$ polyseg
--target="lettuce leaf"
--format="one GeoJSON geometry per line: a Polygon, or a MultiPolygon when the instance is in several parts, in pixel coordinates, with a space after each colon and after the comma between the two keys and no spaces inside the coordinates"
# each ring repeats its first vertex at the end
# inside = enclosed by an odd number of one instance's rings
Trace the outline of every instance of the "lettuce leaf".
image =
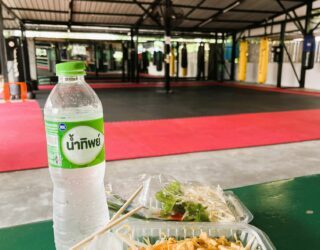
{"type": "Polygon", "coordinates": [[[208,212],[207,214],[206,209],[202,204],[198,203],[188,202],[184,202],[183,205],[186,212],[185,215],[184,220],[191,221],[202,222],[209,221],[208,212]]]}
{"type": "Polygon", "coordinates": [[[181,198],[182,195],[181,184],[176,181],[171,183],[164,187],[161,191],[157,192],[155,196],[157,200],[161,202],[163,207],[161,211],[161,215],[163,217],[176,214],[180,214],[184,215],[184,220],[189,221],[194,221],[198,222],[205,221],[209,221],[208,213],[207,213],[206,209],[203,205],[199,203],[189,202],[183,201],[181,198]]]}
{"type": "Polygon", "coordinates": [[[180,197],[179,197],[182,193],[181,188],[181,184],[178,182],[176,181],[169,184],[160,191],[156,193],[155,198],[162,203],[163,207],[161,214],[163,216],[167,215],[173,212],[173,209],[176,204],[176,203],[180,201],[180,197]]]}

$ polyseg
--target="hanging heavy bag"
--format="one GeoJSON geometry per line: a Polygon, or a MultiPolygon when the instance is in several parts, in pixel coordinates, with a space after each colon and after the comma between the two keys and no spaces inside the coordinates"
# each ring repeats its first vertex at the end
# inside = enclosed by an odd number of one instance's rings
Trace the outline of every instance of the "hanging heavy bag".
{"type": "Polygon", "coordinates": [[[259,56],[258,75],[258,83],[260,83],[262,84],[266,82],[267,77],[268,61],[269,43],[267,38],[265,37],[263,38],[261,38],[260,43],[259,56]]]}
{"type": "Polygon", "coordinates": [[[144,73],[148,73],[149,61],[148,53],[150,52],[146,51],[142,53],[142,72],[144,73]]]}
{"type": "Polygon", "coordinates": [[[312,69],[314,65],[315,49],[315,38],[313,34],[308,34],[304,36],[303,49],[304,56],[302,57],[304,60],[302,63],[303,67],[308,70],[308,69],[312,69]]]}
{"type": "Polygon", "coordinates": [[[216,44],[209,44],[209,54],[208,71],[208,80],[216,80],[217,76],[217,61],[216,44]]]}
{"type": "Polygon", "coordinates": [[[173,46],[171,47],[170,58],[170,75],[173,76],[175,75],[175,55],[174,50],[175,50],[173,46]]]}
{"type": "Polygon", "coordinates": [[[247,60],[248,44],[249,43],[245,40],[244,40],[240,42],[240,50],[239,61],[238,76],[238,80],[241,81],[245,81],[246,79],[247,60]]]}
{"type": "Polygon", "coordinates": [[[185,77],[187,76],[188,61],[188,57],[186,45],[184,42],[183,48],[181,50],[181,64],[182,72],[182,76],[185,77]]]}
{"type": "Polygon", "coordinates": [[[163,53],[160,51],[158,51],[156,55],[156,65],[157,71],[162,71],[163,65],[163,53]]]}
{"type": "Polygon", "coordinates": [[[197,79],[200,80],[198,79],[203,79],[204,77],[204,54],[205,52],[204,47],[204,43],[200,43],[198,50],[197,61],[197,79]]]}

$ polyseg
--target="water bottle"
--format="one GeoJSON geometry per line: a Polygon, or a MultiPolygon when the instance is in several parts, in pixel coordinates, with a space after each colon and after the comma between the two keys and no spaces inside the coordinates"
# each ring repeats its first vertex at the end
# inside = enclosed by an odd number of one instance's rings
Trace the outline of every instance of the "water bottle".
{"type": "Polygon", "coordinates": [[[85,70],[85,64],[79,61],[56,64],[56,73],[59,78],[58,83],[51,92],[45,104],[44,113],[46,132],[49,170],[53,184],[53,221],[55,244],[58,250],[68,249],[75,244],[99,229],[109,221],[109,216],[104,185],[105,163],[104,130],[103,108],[101,102],[95,92],[84,80],[85,70]]]}

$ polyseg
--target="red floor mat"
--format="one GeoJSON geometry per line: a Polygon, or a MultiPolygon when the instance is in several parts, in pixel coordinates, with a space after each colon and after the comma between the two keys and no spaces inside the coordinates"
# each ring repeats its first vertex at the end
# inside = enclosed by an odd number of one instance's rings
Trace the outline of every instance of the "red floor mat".
{"type": "Polygon", "coordinates": [[[42,167],[47,165],[45,137],[44,126],[42,120],[42,114],[39,105],[35,100],[23,103],[14,103],[0,104],[0,139],[1,137],[0,146],[0,172],[27,169],[42,167]]]}
{"type": "Polygon", "coordinates": [[[107,124],[107,159],[114,160],[129,158],[136,158],[150,156],[157,156],[193,152],[219,150],[286,143],[320,139],[320,110],[304,110],[302,111],[293,111],[236,115],[216,116],[161,120],[126,122],[116,122],[107,124]]]}
{"type": "MultiPolygon", "coordinates": [[[[267,113],[232,115],[160,120],[125,122],[114,122],[106,124],[106,151],[108,160],[115,160],[196,152],[276,144],[320,139],[320,109],[315,110],[309,110],[267,113]]],[[[43,167],[47,165],[45,141],[45,135],[40,108],[36,102],[29,102],[25,103],[0,104],[0,131],[1,135],[0,152],[0,172],[43,167]]]]}

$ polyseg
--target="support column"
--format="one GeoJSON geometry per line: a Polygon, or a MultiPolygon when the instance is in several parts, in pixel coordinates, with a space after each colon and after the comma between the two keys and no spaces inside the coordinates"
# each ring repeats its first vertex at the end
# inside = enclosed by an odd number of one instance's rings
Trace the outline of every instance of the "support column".
{"type": "Polygon", "coordinates": [[[170,93],[171,92],[170,77],[170,52],[171,32],[171,17],[169,11],[170,6],[171,8],[171,0],[165,0],[165,18],[164,16],[165,24],[165,38],[164,36],[165,44],[165,89],[166,93],[170,93]]]}
{"type": "Polygon", "coordinates": [[[236,37],[236,33],[233,33],[232,36],[232,43],[231,60],[231,65],[230,65],[231,67],[230,80],[233,81],[235,80],[235,67],[236,51],[237,42],[236,37]]]}
{"type": "Polygon", "coordinates": [[[20,23],[20,28],[21,32],[20,43],[21,54],[23,66],[23,78],[26,83],[29,81],[28,76],[28,72],[26,56],[25,41],[24,33],[25,31],[24,24],[22,23],[20,23]]]}
{"type": "MultiPolygon", "coordinates": [[[[307,6],[305,19],[304,36],[308,35],[310,31],[310,25],[312,10],[312,1],[310,0],[307,2],[307,6]]],[[[304,65],[304,63],[306,59],[306,53],[304,50],[302,53],[301,65],[300,82],[299,86],[300,88],[304,88],[305,86],[305,82],[306,70],[307,70],[304,65]]]]}
{"type": "Polygon", "coordinates": [[[125,78],[125,45],[123,40],[122,43],[122,62],[121,66],[122,72],[122,82],[124,82],[125,78]]]}
{"type": "Polygon", "coordinates": [[[98,68],[99,62],[98,64],[98,59],[97,52],[98,54],[97,47],[97,43],[98,42],[94,41],[94,51],[95,67],[95,77],[98,78],[98,68]]]}
{"type": "Polygon", "coordinates": [[[4,28],[3,23],[2,8],[2,4],[0,4],[0,56],[1,68],[1,72],[3,76],[4,80],[4,82],[8,82],[8,77],[7,60],[7,56],[5,39],[3,33],[4,28]]]}
{"type": "Polygon", "coordinates": [[[286,23],[281,23],[280,39],[279,50],[280,50],[279,53],[278,70],[277,71],[277,87],[280,88],[281,88],[282,74],[283,59],[284,55],[284,43],[285,35],[286,23]]]}
{"type": "Polygon", "coordinates": [[[225,41],[225,33],[222,33],[222,48],[221,52],[220,59],[222,62],[222,67],[220,73],[220,78],[223,83],[224,81],[224,73],[226,72],[224,72],[226,68],[224,57],[225,41]]]}
{"type": "Polygon", "coordinates": [[[138,50],[138,38],[139,32],[137,28],[135,32],[136,37],[135,48],[135,61],[136,77],[136,83],[139,83],[140,81],[140,69],[139,65],[138,50]]]}
{"type": "Polygon", "coordinates": [[[133,35],[133,29],[131,29],[130,32],[131,39],[130,40],[130,48],[129,55],[130,57],[128,61],[129,62],[128,75],[128,80],[132,82],[134,81],[134,73],[135,57],[135,49],[133,35]]]}

